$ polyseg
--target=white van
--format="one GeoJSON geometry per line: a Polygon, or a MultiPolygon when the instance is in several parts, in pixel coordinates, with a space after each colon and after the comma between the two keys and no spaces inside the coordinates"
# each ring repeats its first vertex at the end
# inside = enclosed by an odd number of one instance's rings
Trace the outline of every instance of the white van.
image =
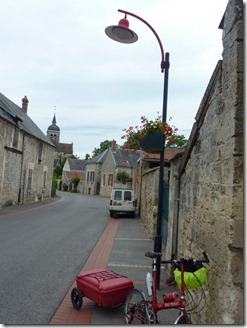
{"type": "Polygon", "coordinates": [[[116,214],[128,214],[132,216],[130,217],[135,217],[136,204],[136,200],[134,198],[134,193],[132,189],[113,188],[112,190],[109,207],[110,215],[112,217],[116,214]]]}

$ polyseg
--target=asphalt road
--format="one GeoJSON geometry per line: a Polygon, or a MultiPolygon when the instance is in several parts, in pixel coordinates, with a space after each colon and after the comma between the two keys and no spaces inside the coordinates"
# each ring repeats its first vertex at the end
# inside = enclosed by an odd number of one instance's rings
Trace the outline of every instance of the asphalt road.
{"type": "Polygon", "coordinates": [[[12,325],[47,325],[70,286],[71,286],[110,220],[108,208],[108,199],[97,196],[93,196],[61,192],[57,194],[62,197],[60,201],[39,203],[35,206],[22,206],[0,210],[0,323],[12,325]]]}

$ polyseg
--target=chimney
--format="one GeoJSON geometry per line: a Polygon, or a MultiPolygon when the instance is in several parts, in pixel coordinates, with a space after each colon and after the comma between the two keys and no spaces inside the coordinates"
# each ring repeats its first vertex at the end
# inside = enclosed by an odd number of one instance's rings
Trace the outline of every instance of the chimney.
{"type": "Polygon", "coordinates": [[[28,102],[29,102],[27,98],[27,96],[25,96],[22,100],[22,108],[23,112],[27,113],[28,106],[28,102]]]}
{"type": "Polygon", "coordinates": [[[113,138],[112,143],[112,147],[111,147],[113,152],[116,152],[116,142],[113,138]]]}

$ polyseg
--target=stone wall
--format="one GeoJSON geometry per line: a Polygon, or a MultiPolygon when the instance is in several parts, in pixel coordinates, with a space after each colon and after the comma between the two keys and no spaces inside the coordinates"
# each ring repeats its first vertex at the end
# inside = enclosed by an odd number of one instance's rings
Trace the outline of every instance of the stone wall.
{"type": "MultiPolygon", "coordinates": [[[[210,81],[197,114],[186,151],[178,171],[180,184],[179,213],[177,218],[174,211],[169,213],[168,257],[174,251],[178,257],[201,257],[203,250],[208,253],[210,260],[208,267],[208,280],[205,287],[206,291],[206,305],[203,311],[191,319],[197,324],[243,324],[243,292],[244,266],[243,249],[244,245],[243,204],[243,75],[243,2],[239,0],[229,0],[223,23],[223,60],[218,63],[210,81]],[[173,230],[178,224],[178,234],[173,230]],[[174,237],[178,242],[174,248],[174,237]]],[[[170,208],[174,206],[175,192],[170,198],[170,208]]],[[[174,175],[170,182],[175,184],[177,180],[174,175]]],[[[171,171],[176,171],[176,165],[171,171]]]]}
{"type": "Polygon", "coordinates": [[[0,206],[4,206],[21,203],[33,202],[51,198],[51,193],[52,179],[53,163],[54,147],[42,142],[42,154],[40,163],[38,160],[38,150],[39,140],[26,134],[17,128],[1,119],[0,121],[0,192],[0,206]],[[32,170],[32,178],[28,184],[28,175],[29,169],[32,170]],[[14,135],[18,136],[15,145],[13,145],[14,135]]]}
{"type": "Polygon", "coordinates": [[[156,232],[157,222],[158,200],[159,173],[159,167],[151,169],[142,174],[141,180],[141,184],[140,193],[141,191],[139,209],[140,207],[140,216],[145,228],[145,230],[149,238],[154,238],[156,232]]]}
{"type": "MultiPolygon", "coordinates": [[[[101,176],[101,182],[100,195],[106,197],[110,197],[110,196],[112,189],[112,185],[109,185],[108,183],[109,175],[110,173],[113,177],[114,180],[114,175],[115,167],[113,159],[112,152],[109,150],[105,159],[102,165],[101,176]]],[[[115,182],[113,181],[112,181],[113,183],[115,182]]]]}

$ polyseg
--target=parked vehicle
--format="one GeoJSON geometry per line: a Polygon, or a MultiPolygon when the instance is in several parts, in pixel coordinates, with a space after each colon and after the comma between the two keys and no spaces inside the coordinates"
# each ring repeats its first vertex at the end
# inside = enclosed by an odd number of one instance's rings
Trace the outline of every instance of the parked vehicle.
{"type": "Polygon", "coordinates": [[[128,214],[132,216],[130,217],[135,217],[136,205],[136,201],[134,197],[134,191],[131,189],[117,188],[113,188],[111,195],[109,207],[110,215],[112,217],[116,214],[128,214]]]}

